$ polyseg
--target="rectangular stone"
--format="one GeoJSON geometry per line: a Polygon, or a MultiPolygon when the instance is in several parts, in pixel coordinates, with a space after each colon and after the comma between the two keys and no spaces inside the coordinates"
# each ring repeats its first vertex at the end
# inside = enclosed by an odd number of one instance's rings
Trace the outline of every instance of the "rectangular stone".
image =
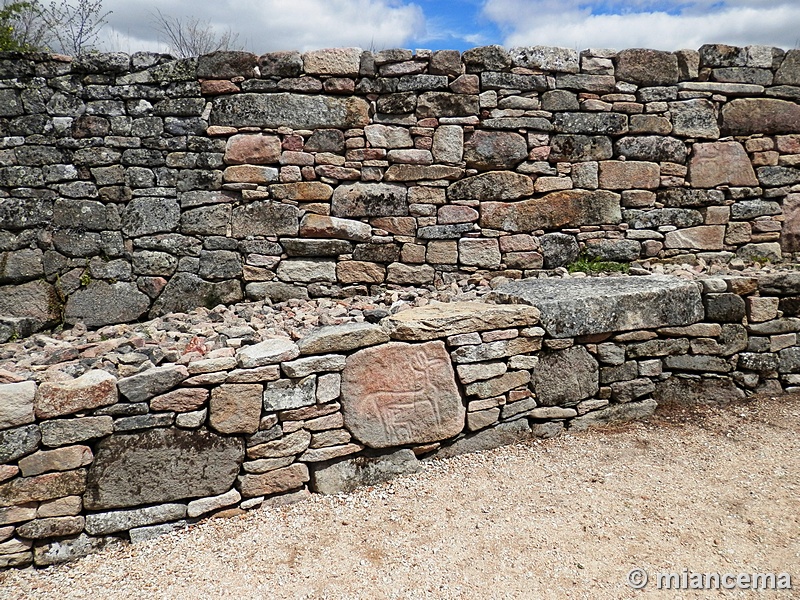
{"type": "Polygon", "coordinates": [[[134,528],[177,520],[185,518],[187,509],[186,505],[180,504],[165,504],[138,509],[89,514],[86,518],[86,532],[91,535],[105,535],[129,530],[134,528]]]}
{"type": "Polygon", "coordinates": [[[0,385],[0,429],[3,429],[34,422],[34,399],[36,392],[36,383],[32,381],[27,381],[16,383],[9,383],[0,385]]]}
{"type": "Polygon", "coordinates": [[[86,478],[87,472],[84,468],[78,470],[46,474],[33,477],[14,479],[7,483],[0,485],[0,507],[13,506],[35,501],[42,501],[67,496],[83,494],[86,488],[86,478]]]}
{"type": "Polygon", "coordinates": [[[313,374],[298,381],[294,381],[290,379],[283,379],[273,382],[269,382],[265,387],[263,396],[264,410],[269,411],[280,411],[311,406],[316,403],[316,378],[313,374]]]}
{"type": "Polygon", "coordinates": [[[667,327],[658,329],[657,332],[662,335],[669,337],[709,337],[714,338],[719,337],[722,333],[722,328],[720,324],[716,323],[696,323],[682,327],[667,327]]]}
{"type": "Polygon", "coordinates": [[[508,306],[470,302],[434,304],[399,312],[387,318],[384,323],[392,339],[408,341],[422,341],[447,337],[475,332],[516,327],[525,327],[537,324],[539,320],[538,311],[532,307],[508,306]]]}
{"type": "Polygon", "coordinates": [[[468,395],[473,395],[482,398],[487,398],[500,395],[512,389],[525,385],[530,382],[531,376],[528,371],[518,371],[507,373],[501,376],[487,380],[474,383],[466,386],[465,393],[468,395]]]}
{"type": "Polygon", "coordinates": [[[538,351],[541,347],[541,339],[516,338],[511,340],[504,340],[472,346],[460,346],[450,353],[453,363],[459,364],[479,362],[492,360],[515,355],[538,351]]]}
{"type": "Polygon", "coordinates": [[[310,479],[307,465],[298,463],[287,467],[261,474],[250,474],[238,477],[238,486],[244,499],[259,496],[267,496],[300,488],[310,479]]]}
{"type": "Polygon", "coordinates": [[[338,97],[322,95],[307,95],[288,93],[256,94],[244,93],[222,96],[215,99],[211,115],[211,125],[217,125],[241,127],[252,126],[275,129],[282,127],[306,130],[330,128],[345,129],[366,126],[369,122],[369,105],[364,99],[355,97],[338,97]]]}
{"type": "Polygon", "coordinates": [[[225,383],[258,383],[277,380],[280,376],[280,369],[279,365],[268,365],[266,366],[249,369],[237,369],[229,372],[225,383]]]}
{"type": "Polygon", "coordinates": [[[713,356],[697,355],[679,355],[665,357],[664,363],[666,368],[672,370],[677,370],[726,373],[732,370],[731,366],[725,359],[713,356]]]}
{"type": "Polygon", "coordinates": [[[300,358],[293,361],[285,362],[281,363],[281,368],[287,377],[296,378],[301,378],[319,372],[338,372],[343,370],[345,366],[345,357],[341,355],[332,354],[330,355],[324,355],[300,358]]]}
{"type": "Polygon", "coordinates": [[[707,226],[702,226],[686,228],[668,232],[665,238],[664,247],[670,249],[722,250],[724,245],[725,231],[725,226],[721,225],[711,225],[707,226]]]}
{"type": "Polygon", "coordinates": [[[92,462],[93,456],[91,449],[87,446],[71,446],[48,451],[40,451],[21,459],[18,464],[23,476],[28,477],[39,475],[48,471],[69,471],[86,465],[92,462]]]}
{"type": "Polygon", "coordinates": [[[84,417],[80,418],[46,421],[41,424],[42,442],[45,446],[54,447],[72,444],[109,435],[113,432],[113,419],[109,416],[100,416],[98,417],[84,417]]]}
{"type": "Polygon", "coordinates": [[[557,338],[668,326],[688,325],[700,320],[704,314],[698,287],[695,283],[669,277],[651,276],[647,277],[564,279],[529,279],[503,284],[495,290],[494,296],[502,302],[530,304],[540,309],[542,324],[550,335],[557,338]]]}

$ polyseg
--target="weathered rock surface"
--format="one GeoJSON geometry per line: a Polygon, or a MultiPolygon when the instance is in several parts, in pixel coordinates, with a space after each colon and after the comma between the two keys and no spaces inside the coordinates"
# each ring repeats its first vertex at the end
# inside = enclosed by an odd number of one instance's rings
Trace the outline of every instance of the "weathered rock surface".
{"type": "Polygon", "coordinates": [[[34,422],[34,399],[37,389],[35,382],[30,381],[15,383],[8,383],[0,385],[0,429],[5,429],[34,422]]]}
{"type": "Polygon", "coordinates": [[[642,86],[660,86],[673,85],[678,82],[679,73],[677,56],[673,53],[646,49],[627,49],[618,53],[615,60],[615,75],[619,80],[626,81],[642,86]]]}
{"type": "Polygon", "coordinates": [[[0,431],[0,464],[6,464],[16,460],[33,452],[37,449],[41,439],[41,433],[38,425],[34,424],[0,431]]]}
{"type": "Polygon", "coordinates": [[[465,333],[507,328],[532,326],[538,323],[539,313],[534,307],[509,306],[467,302],[434,304],[423,307],[402,311],[385,319],[382,323],[392,339],[406,341],[427,341],[465,333]]]}
{"type": "Polygon", "coordinates": [[[768,98],[743,98],[734,100],[722,107],[721,115],[722,131],[723,135],[740,135],[744,136],[759,133],[767,135],[796,132],[800,130],[800,106],[790,101],[768,98]]]}
{"type": "Polygon", "coordinates": [[[299,350],[297,346],[290,338],[284,337],[276,337],[244,348],[237,352],[236,356],[239,366],[244,369],[251,369],[294,359],[299,355],[299,350]]]}
{"type": "Polygon", "coordinates": [[[593,426],[617,422],[621,422],[646,418],[652,415],[657,407],[657,402],[652,399],[648,399],[638,402],[632,402],[610,406],[597,411],[593,411],[570,421],[570,430],[581,431],[593,426]]]}
{"type": "Polygon", "coordinates": [[[31,477],[14,479],[7,483],[0,484],[0,507],[13,506],[33,502],[38,502],[75,495],[82,495],[86,488],[86,469],[80,469],[71,471],[52,473],[31,477]]]}
{"type": "Polygon", "coordinates": [[[379,326],[366,323],[348,323],[340,325],[328,326],[316,328],[298,342],[298,347],[301,354],[305,355],[347,351],[383,343],[389,340],[388,334],[379,326]]]}
{"type": "Polygon", "coordinates": [[[240,282],[231,280],[217,283],[207,282],[194,274],[180,272],[172,277],[154,304],[150,312],[151,318],[171,312],[187,312],[200,306],[212,308],[220,304],[230,304],[243,300],[243,295],[240,282]]]}
{"type": "Polygon", "coordinates": [[[528,152],[527,143],[521,135],[511,132],[476,131],[464,145],[464,157],[468,167],[486,171],[498,169],[513,169],[520,163],[527,158],[528,152]]]}
{"type": "Polygon", "coordinates": [[[94,458],[90,447],[80,445],[59,448],[55,450],[40,451],[21,459],[19,463],[20,471],[24,477],[32,477],[50,471],[69,471],[90,464],[94,458]]]}
{"type": "Polygon", "coordinates": [[[209,424],[216,430],[224,434],[246,433],[251,434],[258,430],[261,413],[263,386],[256,384],[224,384],[212,389],[209,407],[209,424]]]}
{"type": "Polygon", "coordinates": [[[572,406],[584,399],[593,397],[599,389],[598,373],[599,369],[597,361],[582,347],[574,347],[569,349],[544,354],[540,357],[539,366],[534,370],[533,385],[539,404],[545,406],[572,406]]]}
{"type": "Polygon", "coordinates": [[[457,434],[463,428],[465,411],[456,384],[450,359],[442,342],[429,342],[417,345],[393,342],[374,348],[364,349],[348,357],[342,377],[342,408],[346,426],[358,440],[373,448],[437,441],[457,434]]]}
{"type": "Polygon", "coordinates": [[[482,206],[480,226],[510,232],[528,232],[540,229],[554,229],[562,227],[578,227],[583,225],[606,224],[613,224],[621,222],[620,196],[610,191],[567,190],[550,193],[541,198],[534,198],[513,203],[497,202],[484,202],[482,206]]]}
{"type": "Polygon", "coordinates": [[[667,277],[650,276],[646,277],[614,278],[593,278],[562,280],[530,279],[504,284],[495,291],[496,297],[503,302],[536,306],[541,312],[541,323],[551,336],[561,338],[617,331],[624,331],[667,326],[687,325],[701,320],[704,315],[698,287],[695,283],[667,277]]]}
{"type": "Polygon", "coordinates": [[[236,94],[215,99],[211,117],[212,124],[226,126],[254,126],[268,128],[290,127],[296,129],[339,128],[343,129],[366,126],[369,122],[368,105],[364,99],[327,96],[302,95],[287,93],[273,94],[236,94]]]}
{"type": "Polygon", "coordinates": [[[656,383],[654,398],[660,405],[684,405],[718,403],[726,403],[744,399],[745,395],[730,379],[716,378],[683,378],[677,377],[656,383]]]}
{"type": "Polygon", "coordinates": [[[39,419],[48,419],[117,403],[117,380],[113,375],[101,370],[92,370],[71,381],[59,382],[45,382],[40,385],[36,394],[36,414],[39,419]]]}
{"type": "Polygon", "coordinates": [[[120,544],[121,540],[115,537],[93,537],[82,534],[75,538],[58,540],[34,547],[34,561],[36,565],[41,567],[68,562],[98,552],[104,548],[120,544]]]}
{"type": "Polygon", "coordinates": [[[86,531],[91,535],[105,535],[129,530],[138,527],[152,525],[185,518],[187,509],[185,504],[163,504],[161,505],[129,510],[90,514],[86,518],[86,531]]]}
{"type": "Polygon", "coordinates": [[[233,489],[223,494],[213,497],[203,498],[189,502],[187,509],[187,516],[191,518],[195,518],[204,514],[230,506],[237,503],[241,500],[241,495],[237,490],[233,489]]]}
{"type": "Polygon", "coordinates": [[[42,280],[38,280],[18,285],[2,286],[0,296],[0,316],[31,318],[37,329],[54,324],[59,321],[62,304],[54,286],[42,280]]]}
{"type": "Polygon", "coordinates": [[[237,486],[244,498],[269,495],[288,491],[300,488],[309,480],[309,474],[307,466],[301,463],[296,463],[290,466],[260,474],[249,474],[238,477],[237,486]]]}
{"type": "Polygon", "coordinates": [[[453,184],[448,189],[448,196],[454,200],[476,200],[487,201],[492,200],[497,201],[516,200],[533,194],[534,190],[532,180],[527,176],[511,172],[499,171],[493,171],[464,179],[453,184]]]}
{"type": "Polygon", "coordinates": [[[98,327],[115,323],[125,323],[136,320],[144,314],[150,306],[150,299],[144,294],[132,283],[119,282],[110,284],[103,281],[93,281],[86,288],[77,291],[69,297],[64,313],[64,319],[69,323],[76,323],[81,322],[91,327],[98,327]]]}
{"type": "Polygon", "coordinates": [[[689,179],[692,185],[701,188],[711,188],[725,184],[738,187],[757,186],[758,180],[743,146],[737,142],[718,142],[716,143],[698,143],[693,146],[693,152],[689,167],[689,179]]]}
{"type": "Polygon", "coordinates": [[[55,447],[78,443],[97,438],[105,437],[113,432],[113,419],[109,416],[94,416],[80,418],[51,420],[42,422],[40,426],[42,437],[42,444],[49,447],[55,447]]]}
{"type": "Polygon", "coordinates": [[[312,374],[296,381],[285,379],[267,383],[263,396],[263,403],[265,411],[279,411],[295,409],[314,405],[316,401],[316,379],[312,374]]]}
{"type": "Polygon", "coordinates": [[[526,419],[520,419],[502,424],[481,431],[458,438],[455,442],[436,451],[430,458],[443,459],[469,453],[482,451],[521,442],[529,438],[531,434],[531,429],[526,419]]]}
{"type": "Polygon", "coordinates": [[[413,452],[407,449],[403,449],[389,454],[373,456],[367,455],[318,465],[312,470],[310,487],[315,491],[324,494],[349,493],[359,487],[379,484],[397,476],[418,472],[420,467],[419,462],[413,452]]]}
{"type": "Polygon", "coordinates": [[[243,460],[244,448],[241,440],[233,437],[223,437],[207,431],[187,431],[171,429],[154,429],[140,433],[118,435],[100,442],[89,474],[84,502],[86,509],[98,510],[167,502],[188,498],[220,495],[231,488],[243,460]]]}
{"type": "Polygon", "coordinates": [[[337,217],[390,216],[402,216],[408,214],[407,193],[405,186],[394,184],[372,183],[355,183],[357,184],[338,186],[333,195],[331,209],[332,214],[337,217]]]}
{"type": "Polygon", "coordinates": [[[186,367],[182,365],[168,365],[161,367],[153,368],[133,376],[121,379],[117,383],[118,391],[131,402],[142,402],[170,390],[189,377],[189,373],[186,367]]]}

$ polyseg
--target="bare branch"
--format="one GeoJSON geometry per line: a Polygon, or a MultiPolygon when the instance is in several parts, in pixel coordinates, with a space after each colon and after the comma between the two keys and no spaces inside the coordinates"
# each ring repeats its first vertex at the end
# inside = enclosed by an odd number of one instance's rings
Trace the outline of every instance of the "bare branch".
{"type": "Polygon", "coordinates": [[[229,29],[221,33],[217,32],[210,21],[202,21],[196,18],[190,18],[184,19],[177,17],[166,15],[157,9],[153,16],[155,28],[163,38],[163,42],[168,45],[172,54],[178,57],[183,58],[198,56],[221,50],[227,50],[242,49],[238,44],[238,34],[233,32],[229,29]]]}
{"type": "Polygon", "coordinates": [[[102,0],[61,0],[59,4],[52,0],[49,6],[42,10],[43,18],[56,41],[60,51],[75,56],[79,56],[94,47],[100,32],[107,23],[106,19],[112,11],[103,12],[102,0]]]}

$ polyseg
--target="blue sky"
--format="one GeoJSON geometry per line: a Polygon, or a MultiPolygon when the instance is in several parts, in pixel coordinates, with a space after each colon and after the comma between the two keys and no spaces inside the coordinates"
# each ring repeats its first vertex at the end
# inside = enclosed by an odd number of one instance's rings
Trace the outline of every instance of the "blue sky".
{"type": "Polygon", "coordinates": [[[480,45],[499,44],[507,47],[549,45],[581,49],[646,47],[669,50],[698,47],[705,43],[726,43],[736,45],[764,44],[787,48],[800,47],[800,0],[577,0],[153,0],[104,0],[104,9],[111,10],[105,43],[106,49],[127,51],[167,49],[153,22],[156,11],[183,19],[195,18],[207,23],[217,32],[234,31],[242,48],[258,53],[279,50],[356,46],[378,50],[388,48],[466,49],[480,45]]]}

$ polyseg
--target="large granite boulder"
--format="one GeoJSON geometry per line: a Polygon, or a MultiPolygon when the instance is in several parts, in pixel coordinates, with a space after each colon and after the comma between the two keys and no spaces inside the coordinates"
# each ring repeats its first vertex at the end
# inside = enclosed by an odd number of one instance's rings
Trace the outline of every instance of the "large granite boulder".
{"type": "Polygon", "coordinates": [[[535,305],[541,312],[541,324],[551,336],[561,338],[602,333],[691,324],[701,320],[704,315],[699,289],[695,283],[669,277],[650,276],[642,277],[585,278],[581,279],[527,279],[503,284],[493,294],[501,302],[535,305]]]}
{"type": "Polygon", "coordinates": [[[744,98],[733,100],[724,106],[721,111],[722,135],[731,135],[744,136],[756,134],[768,135],[786,133],[792,133],[800,131],[800,106],[790,101],[768,98],[744,98]]]}
{"type": "Polygon", "coordinates": [[[31,319],[36,330],[57,323],[61,316],[61,301],[53,285],[43,280],[37,280],[19,285],[4,286],[0,287],[0,315],[7,317],[18,317],[31,319]]]}
{"type": "Polygon", "coordinates": [[[97,369],[89,371],[74,380],[50,382],[43,382],[39,387],[36,394],[35,411],[38,419],[49,419],[117,403],[117,381],[115,377],[105,371],[97,369]]]}
{"type": "Polygon", "coordinates": [[[713,143],[698,143],[693,146],[693,153],[689,166],[689,176],[692,186],[703,188],[712,188],[721,185],[727,185],[740,187],[757,186],[758,181],[749,158],[743,146],[737,142],[715,142],[713,143]]]}
{"type": "Polygon", "coordinates": [[[64,316],[66,322],[71,324],[82,322],[88,326],[94,327],[134,321],[143,315],[150,306],[150,299],[140,291],[134,283],[124,282],[108,283],[104,281],[93,281],[86,287],[78,290],[69,296],[66,305],[64,316]]]}
{"type": "Polygon", "coordinates": [[[169,282],[154,304],[149,314],[151,318],[171,312],[187,312],[202,306],[212,308],[220,304],[231,304],[243,300],[243,295],[240,282],[235,280],[216,282],[208,282],[193,274],[189,273],[179,272],[171,278],[169,282]]]}

